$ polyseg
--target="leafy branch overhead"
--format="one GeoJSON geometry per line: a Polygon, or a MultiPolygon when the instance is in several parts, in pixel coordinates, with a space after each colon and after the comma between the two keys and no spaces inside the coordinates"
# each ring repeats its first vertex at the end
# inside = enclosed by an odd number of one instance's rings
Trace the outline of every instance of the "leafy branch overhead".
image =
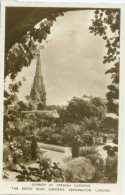
{"type": "Polygon", "coordinates": [[[92,26],[89,27],[90,31],[90,33],[94,33],[95,36],[98,35],[102,36],[106,43],[105,47],[107,48],[107,52],[105,56],[104,55],[103,63],[109,63],[114,62],[114,67],[106,71],[106,75],[107,73],[111,73],[113,75],[112,77],[113,83],[119,83],[119,64],[120,46],[120,14],[119,10],[113,9],[114,10],[109,9],[111,10],[105,9],[107,10],[96,10],[95,13],[95,19],[92,19],[92,26]]]}
{"type": "MultiPolygon", "coordinates": [[[[51,27],[53,26],[53,22],[57,20],[55,19],[59,16],[63,16],[63,13],[56,13],[49,16],[49,17],[41,21],[38,25],[31,28],[29,30],[18,42],[13,45],[13,46],[6,55],[5,58],[5,77],[9,75],[12,80],[14,80],[19,72],[21,71],[23,67],[31,66],[30,65],[31,61],[36,54],[37,53],[38,45],[40,45],[41,46],[43,41],[44,41],[47,39],[47,35],[51,33],[51,27]]],[[[43,46],[41,47],[42,49],[43,47],[43,46]]]]}
{"type": "MultiPolygon", "coordinates": [[[[113,66],[108,69],[105,73],[107,74],[111,74],[112,84],[107,87],[109,91],[108,92],[106,95],[107,99],[111,102],[114,100],[112,99],[118,99],[119,97],[119,88],[118,90],[119,84],[119,75],[120,57],[120,10],[114,9],[100,9],[102,10],[97,9],[95,12],[95,17],[96,18],[92,19],[92,26],[89,27],[90,31],[90,33],[94,33],[95,37],[97,35],[102,36],[106,43],[105,44],[106,50],[107,48],[107,53],[105,54],[103,58],[103,62],[104,64],[109,63],[114,64],[113,66]]],[[[112,110],[116,110],[118,109],[114,109],[112,110]]],[[[115,111],[116,113],[119,111],[115,111]]]]}
{"type": "MultiPolygon", "coordinates": [[[[44,48],[43,43],[44,42],[46,42],[44,45],[47,43],[46,39],[47,39],[47,35],[51,33],[51,27],[53,26],[53,22],[57,20],[55,19],[60,16],[63,16],[63,13],[60,12],[60,13],[51,14],[50,16],[43,20],[38,24],[31,28],[29,30],[19,41],[15,43],[11,49],[6,53],[5,60],[5,78],[8,76],[10,76],[10,78],[13,82],[20,71],[21,72],[23,68],[23,67],[27,67],[30,66],[32,59],[36,56],[38,51],[38,46],[41,50],[42,49],[44,48]]],[[[23,80],[18,82],[12,83],[9,86],[9,90],[11,94],[8,94],[8,95],[9,101],[7,98],[6,103],[7,105],[12,103],[13,102],[14,102],[15,97],[15,93],[17,93],[22,85],[22,81],[26,81],[24,77],[23,80]]],[[[5,91],[5,95],[9,92],[5,91]]]]}

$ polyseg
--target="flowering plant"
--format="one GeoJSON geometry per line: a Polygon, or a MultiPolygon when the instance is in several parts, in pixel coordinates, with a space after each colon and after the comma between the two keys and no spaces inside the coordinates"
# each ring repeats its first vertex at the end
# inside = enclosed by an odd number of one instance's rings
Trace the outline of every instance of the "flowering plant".
{"type": "Polygon", "coordinates": [[[23,155],[23,153],[21,149],[18,149],[14,151],[13,154],[15,157],[22,157],[23,155]]]}
{"type": "Polygon", "coordinates": [[[13,154],[13,157],[18,157],[19,158],[23,156],[23,153],[20,147],[22,146],[15,141],[12,142],[10,142],[10,148],[13,154]]]}

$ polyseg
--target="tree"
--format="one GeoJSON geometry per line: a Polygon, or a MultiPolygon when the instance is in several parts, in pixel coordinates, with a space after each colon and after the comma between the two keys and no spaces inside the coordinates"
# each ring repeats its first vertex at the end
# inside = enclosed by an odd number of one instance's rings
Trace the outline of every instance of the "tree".
{"type": "Polygon", "coordinates": [[[74,122],[78,123],[84,119],[85,117],[89,119],[89,118],[93,116],[98,118],[98,120],[102,120],[104,116],[105,110],[105,106],[101,99],[102,98],[94,97],[96,98],[90,97],[89,96],[89,100],[84,100],[86,99],[82,98],[73,97],[68,103],[68,105],[64,113],[63,119],[65,119],[65,123],[68,122],[74,122]]]}
{"type": "MultiPolygon", "coordinates": [[[[106,43],[105,47],[107,48],[107,53],[104,57],[103,62],[104,64],[109,63],[113,63],[114,65],[106,71],[106,74],[111,74],[112,83],[113,84],[108,86],[109,91],[106,95],[106,96],[108,100],[108,104],[114,100],[112,99],[118,99],[119,97],[119,72],[120,54],[120,10],[118,9],[97,9],[95,12],[95,19],[92,19],[92,26],[89,27],[90,31],[90,33],[94,33],[95,36],[98,35],[102,36],[106,43]]],[[[114,103],[114,110],[115,114],[117,109],[116,107],[117,107],[114,103]]],[[[112,112],[113,110],[110,110],[109,108],[109,112],[112,112]]]]}

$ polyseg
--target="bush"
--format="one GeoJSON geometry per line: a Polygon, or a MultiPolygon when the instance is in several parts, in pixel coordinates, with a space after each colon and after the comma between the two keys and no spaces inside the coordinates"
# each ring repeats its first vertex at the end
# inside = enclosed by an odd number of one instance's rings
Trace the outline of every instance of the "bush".
{"type": "Polygon", "coordinates": [[[11,163],[12,159],[12,153],[10,149],[9,150],[9,145],[5,144],[7,145],[4,144],[3,153],[3,162],[6,163],[11,163]]]}
{"type": "Polygon", "coordinates": [[[61,132],[56,133],[56,129],[57,131],[56,127],[55,129],[53,129],[50,127],[45,127],[43,128],[41,129],[43,130],[40,130],[37,136],[39,137],[38,140],[38,141],[50,144],[62,145],[62,137],[61,132]]]}
{"type": "Polygon", "coordinates": [[[95,175],[94,179],[93,177],[93,182],[101,182],[101,179],[103,179],[102,183],[103,181],[104,183],[105,174],[104,176],[105,172],[105,164],[103,159],[100,154],[96,153],[92,153],[94,154],[90,154],[86,155],[86,158],[90,160],[91,160],[92,166],[93,164],[96,170],[95,175]]]}
{"type": "Polygon", "coordinates": [[[28,168],[26,167],[22,164],[20,165],[21,169],[21,170],[16,171],[20,174],[15,177],[19,180],[18,181],[39,182],[43,181],[52,182],[61,182],[65,181],[65,176],[64,178],[63,172],[59,164],[54,162],[53,165],[50,160],[51,159],[45,158],[43,158],[39,161],[37,161],[38,167],[37,169],[37,165],[35,168],[29,167],[28,168]]]}
{"type": "Polygon", "coordinates": [[[92,181],[95,175],[96,170],[94,166],[92,164],[91,160],[83,157],[78,157],[80,158],[76,158],[72,160],[68,163],[67,164],[65,170],[66,183],[67,182],[91,182],[91,179],[92,181]]]}
{"type": "Polygon", "coordinates": [[[62,144],[62,136],[59,134],[56,133],[52,135],[50,139],[50,143],[59,145],[62,144]]]}
{"type": "Polygon", "coordinates": [[[79,152],[79,156],[83,156],[83,157],[87,155],[92,154],[98,153],[98,149],[97,151],[96,147],[92,146],[86,146],[88,147],[84,147],[80,148],[79,152]]]}
{"type": "Polygon", "coordinates": [[[106,175],[108,178],[109,182],[114,183],[118,182],[117,181],[117,170],[118,162],[118,158],[117,154],[112,155],[114,156],[108,156],[106,160],[106,168],[105,172],[106,170],[106,175]]]}

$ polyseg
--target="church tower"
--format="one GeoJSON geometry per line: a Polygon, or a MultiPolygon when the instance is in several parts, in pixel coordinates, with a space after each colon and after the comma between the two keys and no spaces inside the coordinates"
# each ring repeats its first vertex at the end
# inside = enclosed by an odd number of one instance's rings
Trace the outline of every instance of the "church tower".
{"type": "Polygon", "coordinates": [[[45,86],[43,82],[43,78],[41,69],[41,65],[40,52],[37,57],[36,71],[35,74],[33,84],[31,88],[30,97],[36,104],[37,111],[38,110],[44,110],[46,106],[46,95],[45,86]]]}

